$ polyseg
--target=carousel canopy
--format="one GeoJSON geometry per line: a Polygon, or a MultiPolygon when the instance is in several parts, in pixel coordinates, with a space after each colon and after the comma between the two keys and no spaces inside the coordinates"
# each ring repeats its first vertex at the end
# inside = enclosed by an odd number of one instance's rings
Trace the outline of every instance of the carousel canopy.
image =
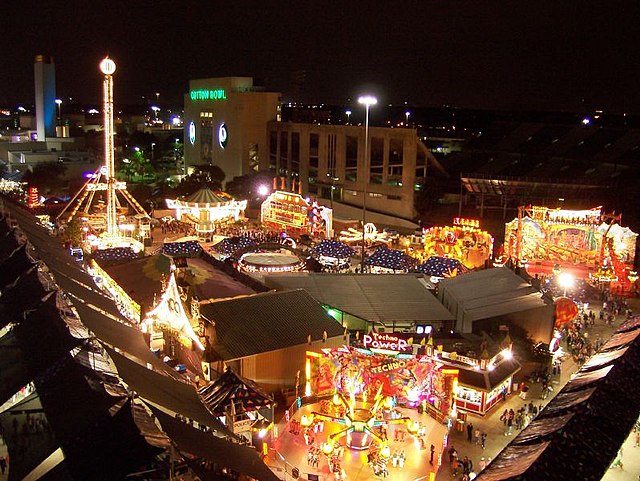
{"type": "Polygon", "coordinates": [[[437,256],[431,256],[423,263],[416,268],[417,272],[428,275],[438,277],[452,277],[457,274],[467,270],[461,263],[460,261],[456,259],[437,256]]]}
{"type": "Polygon", "coordinates": [[[270,406],[273,402],[272,397],[265,393],[253,382],[240,376],[228,367],[225,373],[213,382],[200,389],[199,393],[205,404],[214,415],[219,416],[225,415],[230,408],[231,403],[233,403],[233,409],[235,413],[250,412],[270,406]]]}
{"type": "Polygon", "coordinates": [[[312,256],[316,258],[322,256],[340,259],[344,259],[352,257],[356,252],[348,245],[342,242],[333,240],[324,240],[314,247],[311,251],[312,256]]]}
{"type": "Polygon", "coordinates": [[[365,264],[372,266],[395,270],[409,270],[416,263],[415,259],[411,257],[402,251],[390,249],[383,247],[376,250],[373,255],[372,255],[365,260],[365,264]]]}
{"type": "Polygon", "coordinates": [[[234,200],[232,196],[223,192],[217,191],[215,192],[208,188],[202,188],[183,201],[185,203],[202,205],[203,206],[207,204],[222,204],[227,203],[234,200]]]}

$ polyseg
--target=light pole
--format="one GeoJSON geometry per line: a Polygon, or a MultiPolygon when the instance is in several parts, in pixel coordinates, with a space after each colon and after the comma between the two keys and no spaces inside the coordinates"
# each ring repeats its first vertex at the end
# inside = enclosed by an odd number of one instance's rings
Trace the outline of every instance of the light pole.
{"type": "Polygon", "coordinates": [[[151,144],[151,159],[153,162],[154,158],[154,148],[156,144],[153,141],[151,144]]]}
{"type": "Polygon", "coordinates": [[[347,119],[347,124],[351,123],[350,122],[350,116],[352,112],[351,110],[346,110],[345,115],[346,113],[347,119]]]}
{"type": "Polygon", "coordinates": [[[369,179],[369,169],[368,165],[369,153],[369,111],[371,106],[377,104],[377,99],[370,95],[362,96],[358,99],[358,103],[365,106],[365,148],[363,164],[363,191],[362,214],[362,239],[361,262],[361,273],[364,273],[365,261],[365,236],[366,214],[366,207],[367,187],[369,179]]]}
{"type": "Polygon", "coordinates": [[[55,99],[55,103],[57,104],[58,117],[58,121],[60,121],[61,117],[61,108],[62,100],[60,99],[55,99]]]}
{"type": "Polygon", "coordinates": [[[406,122],[406,126],[408,129],[409,125],[409,121],[410,111],[406,111],[405,114],[406,122]]]}

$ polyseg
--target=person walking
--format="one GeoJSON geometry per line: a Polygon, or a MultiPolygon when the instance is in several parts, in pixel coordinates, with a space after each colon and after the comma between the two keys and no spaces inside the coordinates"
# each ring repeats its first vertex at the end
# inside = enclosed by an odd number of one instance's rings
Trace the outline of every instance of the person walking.
{"type": "Polygon", "coordinates": [[[466,428],[467,432],[467,440],[468,442],[472,442],[473,426],[473,424],[472,423],[468,423],[466,428]]]}
{"type": "Polygon", "coordinates": [[[430,465],[433,465],[435,450],[435,446],[432,444],[431,443],[430,450],[430,462],[429,460],[430,465]]]}

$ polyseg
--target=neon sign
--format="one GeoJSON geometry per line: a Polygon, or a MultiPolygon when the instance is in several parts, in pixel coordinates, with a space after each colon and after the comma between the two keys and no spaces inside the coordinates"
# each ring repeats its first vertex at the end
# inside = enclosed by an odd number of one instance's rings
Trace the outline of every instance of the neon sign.
{"type": "Polygon", "coordinates": [[[371,333],[371,334],[363,336],[363,347],[369,349],[374,352],[390,352],[394,353],[405,352],[412,352],[412,346],[409,345],[407,341],[396,336],[385,334],[371,333]]]}
{"type": "Polygon", "coordinates": [[[190,90],[190,97],[192,101],[196,101],[201,100],[205,101],[210,100],[227,100],[226,93],[225,89],[200,89],[196,90],[190,90]]]}
{"type": "Polygon", "coordinates": [[[466,219],[468,218],[455,217],[453,220],[453,224],[456,226],[479,228],[479,220],[477,219],[466,219]]]}

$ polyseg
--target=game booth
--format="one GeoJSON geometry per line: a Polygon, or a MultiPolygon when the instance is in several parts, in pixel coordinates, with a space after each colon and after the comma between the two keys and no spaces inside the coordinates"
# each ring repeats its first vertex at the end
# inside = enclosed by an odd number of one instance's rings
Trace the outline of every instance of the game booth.
{"type": "Polygon", "coordinates": [[[620,216],[604,214],[601,207],[584,210],[572,210],[535,206],[519,207],[518,217],[505,225],[504,258],[516,259],[526,266],[527,272],[531,275],[548,276],[556,274],[558,270],[569,272],[578,279],[590,279],[598,283],[610,283],[610,288],[629,289],[634,281],[633,266],[637,234],[626,227],[619,226],[620,216]]]}
{"type": "Polygon", "coordinates": [[[424,246],[424,251],[411,250],[411,255],[423,262],[434,256],[455,259],[468,269],[482,268],[488,260],[492,257],[494,240],[490,233],[481,229],[478,219],[468,219],[455,217],[451,226],[436,226],[423,230],[424,246]]]}

